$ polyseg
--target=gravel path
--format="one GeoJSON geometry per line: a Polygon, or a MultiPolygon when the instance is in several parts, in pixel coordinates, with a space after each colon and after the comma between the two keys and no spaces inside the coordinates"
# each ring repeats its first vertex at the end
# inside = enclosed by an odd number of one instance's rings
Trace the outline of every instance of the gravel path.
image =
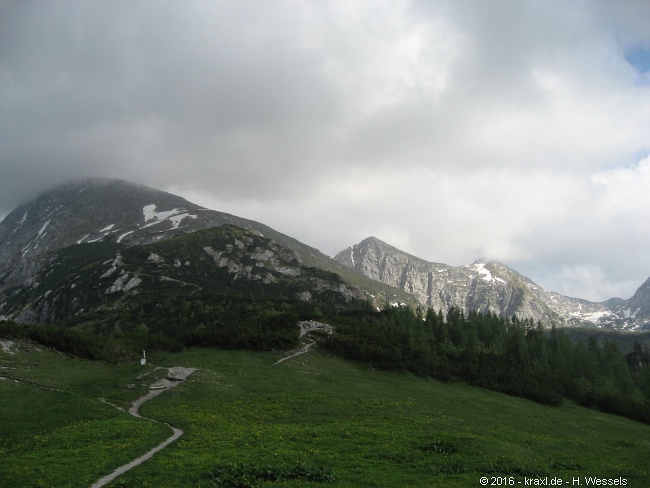
{"type": "MultiPolygon", "coordinates": [[[[143,416],[139,414],[139,409],[145,402],[169,389],[174,387],[181,383],[195,371],[195,368],[173,367],[168,369],[168,373],[166,377],[159,380],[150,386],[150,392],[134,401],[128,412],[135,417],[145,419],[154,422],[159,422],[143,416]]],[[[184,434],[183,430],[167,425],[173,432],[172,436],[143,455],[124,465],[94,483],[91,488],[99,488],[109,483],[121,475],[144,462],[176,440],[184,434]]]]}
{"type": "Polygon", "coordinates": [[[309,340],[310,342],[302,344],[304,346],[292,351],[272,365],[280,364],[282,362],[303,354],[307,353],[312,346],[316,343],[316,339],[309,333],[316,331],[320,331],[331,335],[334,329],[328,324],[309,320],[299,322],[300,332],[300,338],[309,340]]]}

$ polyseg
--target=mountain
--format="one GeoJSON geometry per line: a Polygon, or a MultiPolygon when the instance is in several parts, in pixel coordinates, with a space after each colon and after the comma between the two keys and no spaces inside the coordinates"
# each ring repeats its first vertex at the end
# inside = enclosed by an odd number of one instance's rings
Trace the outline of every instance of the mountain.
{"type": "Polygon", "coordinates": [[[30,322],[52,322],[85,313],[94,308],[118,308],[124,303],[134,303],[146,296],[164,291],[161,282],[176,283],[183,290],[209,290],[225,292],[216,279],[202,284],[200,277],[188,275],[189,270],[201,274],[200,268],[184,267],[183,263],[209,262],[205,249],[210,248],[223,259],[231,259],[225,269],[239,270],[234,274],[219,274],[227,282],[249,283],[237,297],[269,294],[274,286],[284,289],[275,299],[294,299],[311,295],[317,302],[324,291],[346,300],[362,298],[377,306],[392,304],[418,305],[444,311],[454,306],[464,310],[491,311],[501,316],[516,316],[550,324],[634,330],[650,329],[650,279],[629,300],[612,299],[601,304],[568,297],[546,290],[503,264],[480,261],[461,267],[429,262],[408,254],[372,237],[343,251],[332,259],[314,248],[258,222],[202,207],[170,193],[120,180],[96,178],[69,182],[19,206],[0,223],[0,316],[30,322]],[[230,256],[234,242],[223,243],[224,236],[212,235],[222,246],[198,242],[205,238],[202,231],[224,227],[248,232],[238,242],[254,241],[256,246],[239,249],[240,256],[230,256]],[[163,255],[150,246],[168,242],[181,247],[164,259],[166,274],[157,274],[150,268],[149,255],[163,255]],[[253,271],[265,266],[261,255],[275,256],[269,266],[278,282],[253,271]],[[138,249],[129,267],[125,263],[113,280],[108,270],[119,267],[132,248],[138,249]],[[295,276],[282,274],[278,269],[293,266],[301,271],[295,276]],[[295,255],[295,264],[283,262],[281,256],[295,255]],[[168,263],[182,263],[176,267],[168,263]]]}
{"type": "Polygon", "coordinates": [[[645,283],[630,300],[614,299],[601,303],[568,297],[546,290],[528,278],[500,263],[477,261],[467,266],[455,267],[444,264],[429,262],[404,252],[372,236],[342,251],[334,257],[340,263],[370,278],[393,286],[414,295],[422,306],[445,311],[454,305],[467,313],[471,310],[490,311],[500,316],[515,316],[531,319],[549,325],[554,323],[563,326],[582,326],[639,330],[647,328],[650,321],[650,279],[645,283]]]}
{"type": "MultiPolygon", "coordinates": [[[[33,285],[16,288],[4,304],[4,312],[17,321],[31,323],[52,323],[63,320],[75,323],[120,322],[125,310],[146,310],[146,321],[168,324],[175,307],[185,307],[184,302],[201,303],[200,309],[230,302],[249,301],[251,297],[260,302],[270,300],[291,302],[344,304],[353,299],[365,300],[365,295],[359,290],[346,284],[338,275],[304,264],[297,252],[255,232],[229,225],[174,236],[152,243],[129,246],[120,242],[101,242],[69,246],[57,253],[56,257],[37,273],[33,285]]],[[[198,326],[197,310],[189,312],[198,326]]],[[[174,321],[182,322],[184,318],[174,317],[174,321]]]]}
{"type": "MultiPolygon", "coordinates": [[[[76,259],[83,261],[83,254],[97,254],[97,245],[88,250],[88,244],[102,244],[100,248],[116,252],[122,248],[152,244],[199,231],[227,225],[235,226],[273,241],[274,245],[289,249],[299,257],[302,266],[313,267],[337,274],[350,283],[349,287],[363,289],[369,296],[390,297],[408,302],[409,298],[405,293],[357,274],[313,248],[258,222],[202,207],[175,195],[148,187],[120,180],[96,178],[71,182],[44,193],[32,201],[19,206],[0,223],[0,315],[29,321],[54,320],[50,313],[42,308],[30,309],[28,289],[38,290],[43,282],[43,270],[51,264],[56,264],[59,253],[66,249],[76,259]],[[15,305],[22,300],[23,309],[17,310],[15,305]]],[[[103,259],[116,259],[106,254],[103,259]]],[[[50,288],[52,294],[56,293],[56,288],[50,288]]]]}
{"type": "Polygon", "coordinates": [[[650,320],[650,278],[638,288],[633,297],[628,300],[623,300],[610,303],[610,306],[620,321],[627,324],[646,321],[650,320]]]}
{"type": "MultiPolygon", "coordinates": [[[[43,194],[34,200],[17,208],[0,223],[0,289],[32,282],[36,274],[58,250],[76,244],[99,242],[111,242],[127,244],[139,244],[153,242],[183,233],[229,224],[263,233],[286,245],[295,244],[295,240],[276,232],[262,224],[221,212],[210,210],[189,202],[183,198],[155,189],[119,180],[97,178],[72,182],[43,194]]],[[[305,249],[308,253],[317,250],[305,249]]]]}

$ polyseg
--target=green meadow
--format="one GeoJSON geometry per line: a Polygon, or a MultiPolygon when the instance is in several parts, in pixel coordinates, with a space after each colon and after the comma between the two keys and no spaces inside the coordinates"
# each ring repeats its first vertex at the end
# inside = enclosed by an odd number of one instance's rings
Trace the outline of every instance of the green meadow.
{"type": "Polygon", "coordinates": [[[146,367],[131,363],[111,364],[77,359],[31,345],[18,344],[13,355],[0,352],[0,418],[0,487],[87,487],[117,467],[144,453],[172,434],[164,422],[185,430],[184,436],[157,455],[109,484],[114,487],[235,487],[258,486],[387,487],[478,486],[483,476],[491,486],[524,486],[526,482],[561,480],[569,487],[576,478],[586,487],[590,478],[625,481],[627,486],[650,487],[650,426],[581,407],[567,401],[560,407],[542,406],[531,401],[457,383],[445,383],[408,374],[377,371],[368,366],[331,357],[315,350],[274,366],[282,354],[197,348],[178,353],[152,354],[146,367]],[[184,383],[144,404],[139,413],[162,423],[133,418],[122,410],[143,393],[156,374],[154,366],[190,366],[199,369],[184,383]]]}

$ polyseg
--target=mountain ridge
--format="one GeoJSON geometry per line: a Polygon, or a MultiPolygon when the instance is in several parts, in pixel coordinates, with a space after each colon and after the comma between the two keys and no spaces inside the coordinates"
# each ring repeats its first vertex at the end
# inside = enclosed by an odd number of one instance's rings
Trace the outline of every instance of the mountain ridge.
{"type": "Polygon", "coordinates": [[[480,259],[466,266],[453,266],[428,261],[403,251],[375,237],[371,236],[338,253],[334,258],[346,266],[373,279],[386,283],[413,294],[422,306],[444,311],[452,307],[458,307],[466,314],[473,310],[495,313],[500,316],[516,316],[549,325],[602,327],[631,330],[643,330],[650,324],[650,278],[640,287],[630,300],[616,298],[600,303],[578,298],[567,297],[545,289],[502,263],[490,262],[480,259]]]}
{"type": "MultiPolygon", "coordinates": [[[[161,304],[170,302],[199,301],[212,305],[233,300],[248,301],[252,292],[258,302],[268,299],[310,303],[328,299],[335,303],[346,303],[353,299],[366,300],[361,291],[344,283],[338,275],[305,265],[297,252],[255,232],[231,225],[223,225],[149,243],[129,246],[123,243],[101,242],[71,246],[61,250],[37,275],[33,285],[16,288],[4,308],[14,321],[49,324],[64,321],[79,323],[105,322],[105,317],[112,317],[116,325],[122,322],[118,310],[136,310],[143,307],[148,310],[147,321],[162,313],[157,310],[161,304]]],[[[165,314],[174,307],[164,306],[165,314]]]]}
{"type": "Polygon", "coordinates": [[[17,289],[37,285],[37,274],[52,261],[60,250],[82,244],[105,242],[131,246],[155,243],[175,236],[226,225],[232,225],[271,239],[283,247],[289,247],[299,254],[304,265],[317,267],[340,275],[354,286],[360,287],[377,296],[399,296],[401,301],[409,302],[409,297],[401,291],[356,274],[314,248],[259,222],[202,207],[170,193],[122,180],[101,178],[73,180],[46,192],[14,209],[0,224],[0,316],[6,315],[3,306],[17,289]]]}
{"type": "Polygon", "coordinates": [[[313,266],[338,275],[352,287],[363,291],[367,299],[376,306],[403,304],[446,311],[453,306],[467,312],[472,310],[533,319],[546,325],[581,326],[633,330],[650,329],[650,278],[645,282],[629,300],[614,298],[602,303],[567,297],[545,289],[504,264],[479,260],[467,266],[453,266],[428,261],[400,250],[372,236],[340,252],[331,258],[314,248],[259,222],[203,207],[171,193],[118,179],[92,178],[65,183],[17,207],[0,224],[0,316],[5,315],[4,305],[19,288],[38,287],[38,275],[64,248],[82,244],[105,242],[129,246],[150,244],[185,234],[226,225],[232,225],[265,237],[296,252],[305,266],[313,266]]]}

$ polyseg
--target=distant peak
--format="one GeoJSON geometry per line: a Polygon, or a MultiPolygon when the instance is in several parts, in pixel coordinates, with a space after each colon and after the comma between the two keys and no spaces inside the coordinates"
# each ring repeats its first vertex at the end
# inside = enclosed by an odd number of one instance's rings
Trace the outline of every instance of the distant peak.
{"type": "Polygon", "coordinates": [[[371,242],[384,242],[374,236],[369,236],[361,241],[360,243],[371,242]]]}
{"type": "Polygon", "coordinates": [[[374,236],[369,236],[361,241],[357,246],[372,245],[372,244],[390,247],[394,247],[384,241],[374,236]]]}

